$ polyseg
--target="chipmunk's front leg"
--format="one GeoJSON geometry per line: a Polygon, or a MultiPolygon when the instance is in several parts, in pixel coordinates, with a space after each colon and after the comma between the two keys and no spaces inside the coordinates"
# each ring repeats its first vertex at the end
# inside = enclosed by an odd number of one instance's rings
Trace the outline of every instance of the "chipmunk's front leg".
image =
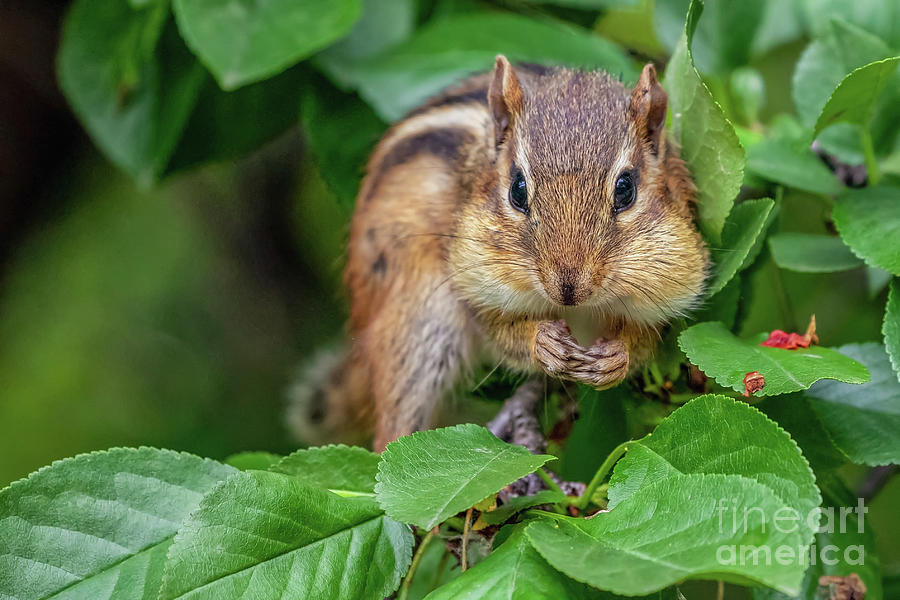
{"type": "Polygon", "coordinates": [[[598,388],[606,388],[616,385],[624,379],[628,372],[629,354],[625,343],[617,339],[610,340],[600,339],[588,348],[582,347],[574,337],[565,321],[541,321],[524,317],[518,318],[505,317],[497,313],[485,315],[484,320],[489,337],[500,352],[510,363],[520,368],[538,369],[552,376],[579,382],[598,388]]]}

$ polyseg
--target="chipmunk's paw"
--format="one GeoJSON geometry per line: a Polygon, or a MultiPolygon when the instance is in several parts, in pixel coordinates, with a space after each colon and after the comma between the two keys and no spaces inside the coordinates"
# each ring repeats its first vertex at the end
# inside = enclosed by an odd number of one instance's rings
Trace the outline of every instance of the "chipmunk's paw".
{"type": "Polygon", "coordinates": [[[562,376],[566,372],[573,357],[579,355],[583,355],[586,351],[580,345],[571,333],[570,329],[564,320],[540,322],[533,352],[534,359],[544,372],[551,375],[562,376]]]}
{"type": "Polygon", "coordinates": [[[629,367],[629,356],[625,344],[619,340],[612,340],[598,339],[586,352],[587,360],[575,367],[575,379],[580,382],[601,389],[612,387],[624,380],[627,375],[629,367]]]}
{"type": "Polygon", "coordinates": [[[574,337],[565,321],[560,320],[540,323],[533,354],[536,362],[547,374],[579,382],[599,388],[611,387],[624,379],[627,373],[629,360],[627,350],[623,342],[616,340],[598,340],[589,348],[582,347],[574,337]]]}

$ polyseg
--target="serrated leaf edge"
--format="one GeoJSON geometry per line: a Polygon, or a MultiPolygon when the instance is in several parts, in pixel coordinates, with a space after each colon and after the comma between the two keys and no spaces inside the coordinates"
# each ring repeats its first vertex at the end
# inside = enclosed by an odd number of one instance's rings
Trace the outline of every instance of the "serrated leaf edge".
{"type": "MultiPolygon", "coordinates": [[[[681,332],[678,337],[678,346],[692,364],[709,377],[710,373],[700,368],[700,366],[695,364],[683,344],[682,339],[683,334],[690,329],[699,325],[707,323],[719,323],[724,329],[730,333],[730,329],[725,324],[720,321],[708,321],[701,323],[696,323],[681,332]]],[[[730,385],[724,379],[724,375],[711,375],[715,381],[724,388],[733,390],[737,392],[742,392],[740,384],[730,385]]],[[[832,380],[850,384],[856,384],[856,382],[850,382],[832,377],[820,377],[806,386],[794,391],[805,391],[816,382],[824,380],[832,380]]],[[[759,398],[764,397],[772,397],[793,392],[775,393],[767,394],[764,387],[762,390],[752,393],[753,397],[759,398]]],[[[825,348],[841,355],[858,364],[864,368],[869,378],[871,377],[867,367],[858,361],[844,355],[834,348],[826,346],[821,346],[821,348],[825,348]]],[[[741,341],[746,341],[745,338],[734,337],[741,341]]],[[[868,379],[865,381],[859,383],[867,383],[868,379]]]]}
{"type": "MultiPolygon", "coordinates": [[[[215,460],[198,456],[192,453],[148,446],[137,447],[113,447],[109,449],[79,453],[74,456],[56,460],[49,464],[44,466],[22,478],[13,482],[4,488],[0,489],[0,497],[6,494],[10,494],[20,486],[25,485],[33,479],[52,469],[91,457],[97,458],[103,455],[136,455],[140,453],[149,451],[180,458],[199,459],[202,464],[213,464],[240,472],[235,468],[215,460]]],[[[105,566],[100,570],[83,576],[54,591],[54,596],[65,590],[80,584],[91,578],[106,572],[139,555],[152,550],[163,544],[172,542],[178,531],[148,545],[105,566]]],[[[210,490],[214,489],[235,474],[232,475],[215,484],[210,490]]],[[[162,588],[162,579],[160,585],[160,592],[162,588]]]]}
{"type": "MultiPolygon", "coordinates": [[[[759,415],[766,421],[774,425],[777,432],[782,434],[789,440],[800,457],[808,473],[812,478],[813,484],[818,500],[817,507],[822,505],[822,496],[815,473],[799,445],[789,432],[763,412],[747,403],[721,394],[705,394],[692,399],[660,421],[654,431],[664,422],[670,419],[681,410],[686,407],[702,401],[704,403],[711,401],[719,402],[724,401],[731,401],[734,406],[740,406],[739,410],[745,410],[759,415]]],[[[654,450],[641,443],[652,436],[653,432],[631,443],[641,445],[658,455],[654,450]]],[[[621,459],[614,468],[610,478],[610,484],[621,462],[621,459]]],[[[752,480],[768,488],[777,497],[781,498],[776,492],[758,480],[752,480]]],[[[693,473],[684,473],[675,469],[679,473],[683,475],[693,475],[693,473]]],[[[751,479],[743,475],[733,474],[747,479],[751,479]]]]}
{"type": "MultiPolygon", "coordinates": [[[[875,65],[881,65],[890,61],[898,61],[900,56],[893,56],[870,62],[855,69],[844,76],[834,89],[821,109],[814,126],[812,134],[812,139],[816,139],[823,130],[841,121],[833,119],[827,123],[822,123],[823,115],[834,97],[841,88],[848,80],[859,72],[866,70],[875,65]]],[[[872,98],[869,108],[869,117],[871,120],[871,115],[877,95],[872,98]]],[[[879,78],[879,85],[882,78],[893,76],[893,72],[879,78]]],[[[879,93],[883,90],[883,86],[879,93]]]]}
{"type": "MultiPolygon", "coordinates": [[[[769,487],[754,479],[736,474],[708,473],[688,473],[690,474],[679,473],[679,477],[702,479],[718,479],[745,480],[751,485],[757,485],[771,494],[775,497],[781,499],[769,487]]],[[[556,568],[533,541],[529,531],[534,526],[542,524],[546,524],[547,521],[536,520],[526,526],[525,533],[532,546],[547,562],[551,567],[556,568]]],[[[800,592],[800,586],[802,583],[803,574],[801,573],[798,579],[798,584],[796,588],[773,588],[792,596],[800,592]]],[[[703,580],[712,580],[719,571],[711,571],[706,575],[687,575],[684,579],[703,580]]],[[[730,574],[736,574],[745,579],[756,582],[765,587],[770,587],[769,584],[757,578],[741,573],[735,573],[728,571],[723,571],[730,574]]],[[[578,520],[576,517],[568,517],[564,515],[545,515],[546,520],[554,520],[559,519],[567,522],[569,519],[578,520]]],[[[625,595],[634,595],[630,590],[606,588],[601,588],[614,594],[625,595]]],[[[593,584],[581,578],[559,571],[569,577],[584,584],[593,586],[593,584]]],[[[808,549],[815,537],[815,532],[813,532],[811,539],[804,547],[808,549]]],[[[661,485],[663,479],[649,484],[652,485],[661,485]]],[[[818,507],[822,505],[821,494],[819,491],[819,502],[818,507]]],[[[601,543],[603,543],[586,533],[584,534],[601,543]]],[[[671,585],[671,583],[659,589],[661,590],[671,585]]],[[[816,488],[818,492],[818,486],[816,488]]]]}
{"type": "Polygon", "coordinates": [[[343,450],[348,450],[357,454],[361,452],[378,458],[378,454],[361,446],[347,445],[342,443],[332,444],[298,449],[283,457],[269,468],[268,471],[279,472],[278,468],[289,459],[306,454],[319,454],[325,451],[334,449],[343,450]]]}
{"type": "Polygon", "coordinates": [[[840,202],[836,202],[835,207],[832,212],[832,220],[836,229],[840,235],[840,238],[856,257],[862,260],[866,265],[870,267],[887,271],[893,276],[898,276],[889,269],[880,264],[873,259],[861,253],[851,244],[847,240],[843,231],[842,223],[842,219],[836,215],[842,211],[838,207],[840,206],[840,202]]]}
{"type": "Polygon", "coordinates": [[[715,233],[716,237],[719,241],[726,222],[734,207],[734,201],[741,188],[746,167],[746,150],[738,137],[733,124],[703,79],[696,67],[693,55],[692,45],[698,22],[705,7],[703,0],[691,0],[688,10],[683,31],[686,52],[690,66],[697,78],[698,82],[727,125],[726,133],[742,152],[743,160],[739,170],[741,175],[732,194],[731,203],[722,218],[722,223],[715,233]],[[695,13],[695,5],[699,7],[699,12],[695,13]]]}
{"type": "MultiPolygon", "coordinates": [[[[770,204],[764,215],[763,215],[753,239],[742,260],[737,266],[734,273],[727,279],[717,286],[711,285],[704,295],[706,299],[712,298],[716,294],[721,291],[736,277],[744,270],[744,263],[760,237],[768,228],[770,216],[775,207],[775,200],[767,197],[756,199],[747,200],[741,204],[760,204],[767,200],[770,204]]],[[[719,272],[717,263],[715,272],[710,274],[709,278],[715,280],[719,272]]],[[[727,224],[728,216],[734,213],[734,204],[726,217],[725,223],[727,224]]]]}
{"type": "MultiPolygon", "coordinates": [[[[382,512],[369,519],[360,522],[304,546],[291,548],[277,555],[215,579],[189,591],[191,593],[208,585],[253,568],[257,567],[265,562],[269,562],[287,554],[311,546],[331,537],[347,531],[376,519],[389,519],[401,525],[412,535],[408,525],[390,518],[386,513],[382,512]]],[[[174,536],[171,544],[166,554],[166,559],[159,590],[158,600],[166,600],[167,596],[163,594],[170,579],[170,572],[169,567],[172,562],[172,551],[180,540],[183,540],[184,526],[184,521],[174,536]]],[[[209,498],[232,480],[241,477],[256,478],[252,472],[238,470],[236,473],[219,482],[208,491],[201,500],[197,508],[188,515],[185,522],[204,507],[209,498]]],[[[287,478],[302,486],[327,494],[332,494],[336,499],[341,497],[327,490],[306,485],[287,474],[267,471],[257,471],[257,473],[271,474],[287,478]]],[[[405,574],[409,567],[412,559],[412,546],[409,553],[403,555],[404,561],[398,564],[398,572],[405,574]]],[[[401,584],[403,575],[399,575],[391,593],[401,584]]],[[[184,593],[172,597],[173,600],[178,600],[185,597],[184,593]]]]}
{"type": "MultiPolygon", "coordinates": [[[[382,466],[390,455],[394,445],[404,445],[406,440],[410,440],[420,437],[432,435],[439,431],[454,431],[463,432],[467,430],[483,430],[494,435],[489,429],[473,423],[465,423],[452,426],[428,430],[420,430],[389,443],[381,454],[381,458],[376,475],[375,496],[376,502],[381,510],[385,511],[386,516],[390,516],[386,507],[382,504],[381,497],[386,482],[382,480],[382,466]]],[[[531,472],[533,472],[551,460],[556,460],[555,456],[544,454],[531,454],[537,458],[546,459],[531,472]]],[[[472,504],[477,504],[498,491],[502,487],[488,494],[472,504]]],[[[497,438],[498,441],[509,446],[521,448],[527,451],[525,447],[511,444],[497,438]]],[[[429,528],[439,523],[430,523],[429,528]]],[[[451,498],[445,506],[449,504],[455,498],[451,498]]],[[[402,523],[399,519],[394,519],[402,523]]]]}
{"type": "MultiPolygon", "coordinates": [[[[900,309],[900,278],[894,275],[889,285],[888,298],[885,307],[885,313],[881,331],[884,342],[883,346],[888,356],[895,375],[900,381],[900,355],[893,354],[890,346],[887,342],[888,315],[893,314],[890,310],[892,304],[897,306],[900,309]]],[[[900,310],[898,310],[898,314],[894,315],[900,321],[900,310]]],[[[900,323],[897,327],[900,328],[900,323]]]]}
{"type": "Polygon", "coordinates": [[[102,450],[98,450],[80,453],[73,456],[55,460],[49,464],[38,469],[0,489],[0,495],[4,495],[13,488],[19,486],[45,472],[61,465],[94,456],[111,455],[119,453],[126,454],[137,453],[143,451],[153,451],[184,458],[194,458],[199,459],[206,464],[212,463],[229,468],[235,468],[222,462],[210,458],[202,457],[193,453],[149,446],[127,447],[117,446],[102,450]]]}

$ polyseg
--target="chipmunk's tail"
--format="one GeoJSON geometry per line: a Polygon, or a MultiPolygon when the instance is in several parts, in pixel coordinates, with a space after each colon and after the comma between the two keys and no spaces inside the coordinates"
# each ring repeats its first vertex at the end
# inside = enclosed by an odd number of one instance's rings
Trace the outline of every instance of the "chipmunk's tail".
{"type": "Polygon", "coordinates": [[[318,351],[310,361],[302,367],[288,392],[287,425],[292,435],[299,441],[309,445],[318,445],[330,443],[366,444],[371,437],[373,416],[369,395],[367,374],[360,361],[355,361],[347,347],[337,346],[318,351]]]}

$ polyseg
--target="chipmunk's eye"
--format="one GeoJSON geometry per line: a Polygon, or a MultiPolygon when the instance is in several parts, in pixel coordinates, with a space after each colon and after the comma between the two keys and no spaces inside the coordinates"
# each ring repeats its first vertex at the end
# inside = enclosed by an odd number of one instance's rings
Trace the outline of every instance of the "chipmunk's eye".
{"type": "Polygon", "coordinates": [[[614,212],[619,213],[625,211],[633,205],[636,197],[636,191],[632,176],[629,172],[625,172],[620,175],[615,184],[614,197],[614,212]]]}
{"type": "Polygon", "coordinates": [[[511,205],[517,210],[528,215],[528,203],[526,182],[523,174],[520,169],[516,169],[512,183],[509,189],[509,200],[511,205]]]}

